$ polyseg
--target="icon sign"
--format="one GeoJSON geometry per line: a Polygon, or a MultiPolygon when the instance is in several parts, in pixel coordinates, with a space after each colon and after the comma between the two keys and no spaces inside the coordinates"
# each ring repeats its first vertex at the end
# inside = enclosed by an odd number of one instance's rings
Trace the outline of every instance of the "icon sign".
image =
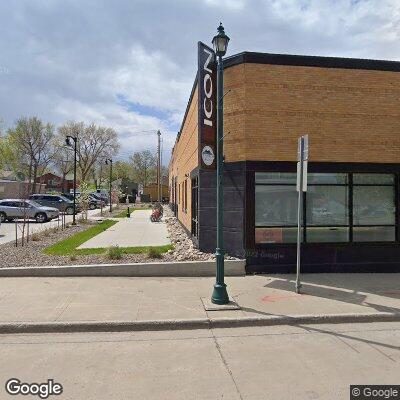
{"type": "Polygon", "coordinates": [[[209,146],[207,145],[203,147],[201,155],[202,157],[202,159],[205,165],[210,166],[213,164],[215,157],[213,149],[209,146]]]}

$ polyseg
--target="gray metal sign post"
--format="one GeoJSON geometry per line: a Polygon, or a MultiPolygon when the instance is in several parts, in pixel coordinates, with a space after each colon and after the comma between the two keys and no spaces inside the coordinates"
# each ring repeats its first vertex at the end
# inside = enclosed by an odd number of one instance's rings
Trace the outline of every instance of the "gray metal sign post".
{"type": "Polygon", "coordinates": [[[307,191],[307,173],[308,151],[308,135],[304,135],[306,136],[301,136],[298,140],[298,151],[297,174],[298,207],[298,220],[297,243],[297,252],[296,275],[296,283],[295,285],[296,293],[300,293],[301,285],[300,278],[301,256],[302,229],[303,213],[303,206],[304,192],[307,191]]]}

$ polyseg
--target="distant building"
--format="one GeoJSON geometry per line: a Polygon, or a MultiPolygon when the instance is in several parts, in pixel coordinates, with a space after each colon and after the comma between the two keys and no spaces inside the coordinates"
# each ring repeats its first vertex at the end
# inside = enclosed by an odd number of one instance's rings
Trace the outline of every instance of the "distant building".
{"type": "MultiPolygon", "coordinates": [[[[157,183],[153,183],[148,185],[143,189],[142,201],[147,201],[154,202],[158,201],[158,187],[157,183]]],[[[168,185],[161,185],[161,189],[162,201],[168,201],[169,199],[169,189],[168,185]]]]}
{"type": "Polygon", "coordinates": [[[64,179],[52,173],[47,173],[35,179],[37,183],[45,185],[45,189],[46,191],[69,192],[71,188],[72,190],[73,188],[73,180],[71,179],[64,179]]]}
{"type": "MultiPolygon", "coordinates": [[[[30,183],[27,181],[3,180],[0,180],[0,199],[15,198],[28,198],[30,194],[30,191],[32,183],[30,183]]],[[[45,191],[45,185],[43,185],[36,183],[34,192],[39,193],[45,191]]]]}
{"type": "Polygon", "coordinates": [[[17,172],[10,170],[0,170],[0,179],[2,180],[19,181],[23,181],[26,179],[24,174],[21,172],[17,172]]]}

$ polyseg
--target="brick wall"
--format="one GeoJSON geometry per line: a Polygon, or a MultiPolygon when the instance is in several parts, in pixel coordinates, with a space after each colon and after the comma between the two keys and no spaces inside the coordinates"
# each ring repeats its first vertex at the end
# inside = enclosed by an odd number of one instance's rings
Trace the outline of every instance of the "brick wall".
{"type": "MultiPolygon", "coordinates": [[[[175,144],[171,159],[169,166],[169,184],[171,188],[173,177],[177,177],[177,197],[179,192],[180,194],[178,201],[178,217],[182,224],[190,231],[191,229],[191,185],[190,172],[198,166],[198,91],[196,87],[193,95],[179,139],[175,144]],[[183,191],[185,179],[187,182],[187,206],[186,211],[182,209],[183,191]]],[[[170,196],[173,195],[171,190],[170,196]]]]}
{"type": "Polygon", "coordinates": [[[247,160],[295,161],[298,136],[308,133],[310,138],[310,161],[352,162],[372,162],[393,163],[400,162],[400,76],[399,72],[275,65],[246,63],[225,69],[224,91],[231,90],[224,98],[225,132],[230,132],[225,139],[225,156],[227,162],[247,160]]]}

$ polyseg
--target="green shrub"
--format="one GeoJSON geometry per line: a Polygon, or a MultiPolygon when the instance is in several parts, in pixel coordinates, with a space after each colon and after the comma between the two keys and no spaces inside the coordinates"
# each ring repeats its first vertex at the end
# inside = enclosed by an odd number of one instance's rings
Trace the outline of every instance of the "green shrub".
{"type": "Polygon", "coordinates": [[[108,249],[108,253],[107,254],[109,259],[116,260],[121,259],[123,254],[123,252],[121,248],[118,247],[120,246],[112,246],[108,249]]]}
{"type": "Polygon", "coordinates": [[[40,241],[40,235],[37,233],[33,233],[30,238],[31,238],[32,241],[40,241]]]}
{"type": "Polygon", "coordinates": [[[146,252],[148,258],[153,258],[157,259],[161,258],[161,256],[160,252],[155,249],[156,248],[150,247],[149,247],[146,252]]]}

